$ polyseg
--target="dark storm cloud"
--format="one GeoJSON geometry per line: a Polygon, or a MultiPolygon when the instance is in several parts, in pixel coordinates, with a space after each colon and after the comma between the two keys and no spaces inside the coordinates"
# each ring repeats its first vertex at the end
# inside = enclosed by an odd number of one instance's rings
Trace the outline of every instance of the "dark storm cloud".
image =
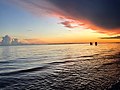
{"type": "Polygon", "coordinates": [[[26,10],[37,16],[50,16],[59,18],[61,20],[60,23],[61,24],[66,27],[69,28],[74,28],[78,27],[78,28],[82,26],[83,27],[87,29],[91,29],[96,31],[100,33],[103,33],[111,35],[116,34],[120,34],[120,0],[10,0],[12,4],[13,3],[16,4],[19,6],[20,6],[26,10]],[[74,23],[72,22],[70,21],[74,21],[74,23]]]}
{"type": "Polygon", "coordinates": [[[116,29],[120,28],[120,0],[47,0],[52,3],[57,7],[62,10],[66,13],[72,17],[73,17],[79,20],[79,19],[83,19],[87,20],[91,22],[95,25],[102,28],[111,30],[112,32],[112,29],[116,29]]]}
{"type": "Polygon", "coordinates": [[[120,36],[114,36],[112,37],[102,37],[99,39],[120,39],[120,36]]]}

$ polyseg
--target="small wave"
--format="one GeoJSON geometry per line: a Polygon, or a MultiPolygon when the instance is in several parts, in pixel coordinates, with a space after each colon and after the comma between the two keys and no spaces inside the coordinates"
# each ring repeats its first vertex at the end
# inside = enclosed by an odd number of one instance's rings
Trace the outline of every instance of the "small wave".
{"type": "Polygon", "coordinates": [[[73,59],[73,57],[65,57],[60,60],[70,59],[73,59]]]}
{"type": "Polygon", "coordinates": [[[74,60],[71,60],[67,61],[55,62],[48,63],[46,64],[54,65],[65,64],[66,63],[77,62],[74,60]]]}
{"type": "Polygon", "coordinates": [[[37,67],[28,69],[15,71],[11,72],[3,73],[0,74],[0,76],[12,75],[16,74],[20,74],[29,72],[33,72],[43,70],[48,68],[48,66],[44,66],[40,67],[37,67]]]}
{"type": "Polygon", "coordinates": [[[29,59],[27,58],[17,58],[20,59],[29,59]]]}
{"type": "Polygon", "coordinates": [[[108,63],[102,64],[105,65],[109,65],[116,64],[120,64],[120,60],[118,60],[108,63]]]}
{"type": "Polygon", "coordinates": [[[84,58],[90,57],[93,57],[93,55],[88,55],[90,56],[80,56],[84,58]]]}
{"type": "Polygon", "coordinates": [[[79,56],[75,58],[86,58],[91,57],[89,58],[94,57],[99,55],[101,54],[92,54],[94,55],[83,56],[79,56]]]}
{"type": "Polygon", "coordinates": [[[111,65],[115,63],[112,62],[110,63],[106,63],[102,65],[111,65]]]}
{"type": "Polygon", "coordinates": [[[113,55],[106,55],[102,58],[109,59],[120,59],[120,53],[117,53],[113,55]]]}
{"type": "Polygon", "coordinates": [[[8,61],[0,61],[0,64],[12,63],[14,61],[10,60],[8,61]]]}
{"type": "Polygon", "coordinates": [[[66,57],[61,59],[61,60],[68,59],[81,58],[90,58],[100,55],[98,54],[92,54],[94,55],[83,56],[71,57],[66,57]]]}

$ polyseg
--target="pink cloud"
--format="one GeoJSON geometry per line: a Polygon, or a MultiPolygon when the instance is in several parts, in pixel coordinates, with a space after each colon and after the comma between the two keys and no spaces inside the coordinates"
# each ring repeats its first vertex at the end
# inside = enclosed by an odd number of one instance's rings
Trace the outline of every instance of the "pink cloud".
{"type": "Polygon", "coordinates": [[[65,27],[70,28],[74,28],[79,27],[79,25],[71,21],[64,21],[60,23],[63,24],[65,27]]]}

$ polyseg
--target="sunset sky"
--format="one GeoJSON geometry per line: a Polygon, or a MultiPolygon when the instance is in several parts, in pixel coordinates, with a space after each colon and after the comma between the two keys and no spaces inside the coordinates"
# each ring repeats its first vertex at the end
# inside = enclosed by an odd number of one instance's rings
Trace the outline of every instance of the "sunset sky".
{"type": "Polygon", "coordinates": [[[97,41],[100,42],[120,42],[120,0],[0,0],[0,41],[2,36],[7,35],[18,38],[21,42],[32,43],[71,43],[88,42],[92,41],[93,42],[97,41]]]}

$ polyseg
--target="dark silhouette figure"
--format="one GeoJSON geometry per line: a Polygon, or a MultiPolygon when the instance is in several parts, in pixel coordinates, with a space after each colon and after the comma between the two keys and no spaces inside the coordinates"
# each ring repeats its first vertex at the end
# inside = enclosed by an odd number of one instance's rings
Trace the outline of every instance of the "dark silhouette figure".
{"type": "Polygon", "coordinates": [[[93,45],[92,41],[91,43],[90,41],[90,45],[93,45]]]}
{"type": "Polygon", "coordinates": [[[95,46],[99,45],[97,44],[99,43],[95,42],[95,46]]]}

